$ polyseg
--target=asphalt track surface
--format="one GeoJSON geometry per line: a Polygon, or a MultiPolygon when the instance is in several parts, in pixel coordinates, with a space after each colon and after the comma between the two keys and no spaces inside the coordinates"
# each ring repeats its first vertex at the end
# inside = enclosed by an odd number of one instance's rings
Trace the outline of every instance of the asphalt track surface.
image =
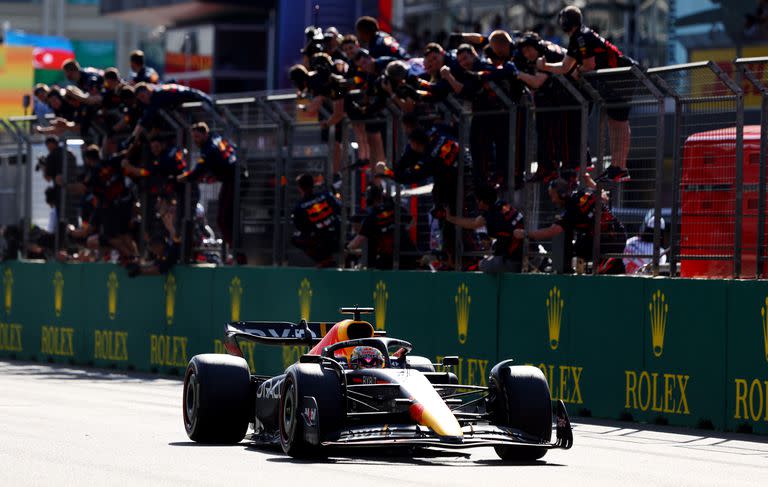
{"type": "Polygon", "coordinates": [[[187,440],[180,415],[182,381],[141,374],[126,375],[97,370],[0,361],[0,486],[55,485],[99,486],[104,485],[262,485],[370,486],[374,485],[475,486],[505,485],[646,486],[768,486],[768,438],[748,435],[730,435],[669,428],[648,428],[628,423],[575,422],[574,426],[575,446],[569,451],[553,450],[542,461],[525,465],[504,465],[490,448],[424,454],[418,458],[372,454],[360,457],[351,452],[320,462],[296,462],[276,450],[257,448],[245,441],[235,446],[200,446],[187,440]]]}

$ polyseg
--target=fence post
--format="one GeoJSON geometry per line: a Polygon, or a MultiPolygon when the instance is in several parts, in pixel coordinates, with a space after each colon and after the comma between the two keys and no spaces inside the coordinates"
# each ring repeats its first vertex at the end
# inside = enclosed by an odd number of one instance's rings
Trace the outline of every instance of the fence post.
{"type": "MultiPolygon", "coordinates": [[[[400,121],[400,111],[394,103],[389,100],[386,102],[388,110],[385,111],[386,127],[386,143],[385,152],[387,155],[387,164],[394,168],[395,150],[394,146],[395,142],[394,132],[395,130],[394,121],[395,117],[400,121]]],[[[398,270],[400,265],[401,239],[402,206],[401,201],[401,191],[400,184],[395,184],[394,232],[393,251],[393,270],[398,270]]],[[[378,163],[375,160],[373,164],[378,163]]],[[[400,124],[398,122],[398,130],[400,124]]]]}
{"type": "Polygon", "coordinates": [[[20,230],[22,233],[23,249],[27,249],[27,238],[29,231],[31,216],[31,191],[26,183],[23,179],[31,180],[30,170],[32,166],[30,150],[25,153],[24,147],[27,141],[25,135],[16,128],[15,124],[9,122],[4,119],[0,119],[0,125],[17,141],[17,174],[16,189],[18,192],[16,196],[16,204],[21,224],[20,230]],[[22,159],[26,159],[26,166],[22,166],[22,159]]]}
{"type": "Polygon", "coordinates": [[[18,122],[25,121],[31,123],[38,121],[38,117],[30,116],[28,117],[9,117],[7,122],[10,126],[17,139],[23,142],[26,147],[26,153],[27,165],[25,173],[24,190],[24,215],[22,233],[23,248],[26,249],[29,243],[29,237],[32,221],[32,180],[34,173],[34,166],[31,139],[27,131],[18,126],[18,122]]]}
{"type": "MultiPolygon", "coordinates": [[[[580,85],[592,98],[599,114],[598,124],[597,157],[597,163],[596,167],[601,173],[604,165],[605,139],[604,129],[606,124],[605,104],[603,99],[594,87],[583,78],[580,85]]],[[[601,224],[603,202],[602,197],[603,185],[598,182],[594,190],[595,199],[594,212],[594,224],[592,254],[592,273],[597,274],[599,269],[600,255],[601,224]]],[[[580,169],[580,176],[585,173],[586,167],[580,169]]]]}
{"type": "MultiPolygon", "coordinates": [[[[459,147],[459,152],[457,168],[456,217],[463,217],[464,197],[464,174],[466,162],[465,154],[468,140],[468,132],[471,121],[472,113],[466,110],[463,105],[454,98],[450,96],[446,98],[446,103],[459,112],[459,121],[458,125],[459,137],[458,143],[459,147]]],[[[454,254],[454,270],[459,271],[462,269],[463,245],[463,230],[459,225],[454,225],[455,231],[454,254]]],[[[444,225],[449,224],[444,221],[444,225]]]]}
{"type": "Polygon", "coordinates": [[[339,242],[339,253],[337,262],[339,267],[343,268],[346,262],[345,255],[346,244],[348,232],[352,187],[352,181],[353,169],[349,167],[347,154],[349,143],[349,120],[346,116],[341,123],[342,137],[339,157],[341,171],[341,193],[342,197],[341,212],[341,226],[339,242]]]}
{"type": "Polygon", "coordinates": [[[756,260],[756,279],[764,278],[763,265],[765,258],[765,228],[766,220],[765,216],[766,206],[766,158],[768,154],[768,86],[758,78],[747,65],[756,63],[762,65],[763,70],[768,62],[768,57],[736,59],[735,63],[739,70],[760,94],[761,98],[760,133],[759,160],[758,193],[757,237],[756,260]]]}
{"type": "MultiPolygon", "coordinates": [[[[192,213],[191,206],[191,183],[185,181],[184,185],[183,204],[183,213],[180,219],[181,233],[182,237],[181,242],[181,254],[182,262],[186,263],[190,262],[191,252],[192,225],[191,218],[192,213]]],[[[178,118],[174,119],[164,110],[159,110],[158,113],[165,122],[174,129],[177,144],[184,146],[184,130],[178,118]]],[[[141,244],[147,230],[148,207],[146,193],[141,193],[140,198],[142,215],[140,232],[141,238],[139,243],[143,249],[141,244]]]]}
{"type": "Polygon", "coordinates": [[[677,273],[677,266],[680,248],[678,241],[680,209],[680,190],[682,155],[683,146],[681,142],[682,132],[682,104],[679,94],[658,74],[663,68],[653,68],[648,70],[652,82],[660,88],[665,95],[671,97],[674,101],[673,148],[673,170],[672,193],[672,202],[670,220],[670,237],[668,253],[668,260],[670,268],[670,277],[675,277],[677,273]]]}
{"type": "Polygon", "coordinates": [[[718,65],[711,61],[707,65],[724,85],[732,91],[736,98],[736,147],[735,162],[736,166],[735,171],[735,199],[734,252],[734,277],[738,278],[741,274],[742,256],[742,246],[743,206],[743,134],[744,120],[743,97],[743,88],[722,71],[718,65]]]}
{"type": "Polygon", "coordinates": [[[653,245],[652,272],[655,277],[659,274],[659,263],[661,255],[661,240],[662,236],[660,223],[662,216],[662,209],[661,196],[663,189],[664,138],[665,99],[663,94],[656,85],[652,83],[646,74],[642,72],[639,68],[633,67],[632,72],[657,101],[655,164],[654,205],[654,226],[653,245]]]}

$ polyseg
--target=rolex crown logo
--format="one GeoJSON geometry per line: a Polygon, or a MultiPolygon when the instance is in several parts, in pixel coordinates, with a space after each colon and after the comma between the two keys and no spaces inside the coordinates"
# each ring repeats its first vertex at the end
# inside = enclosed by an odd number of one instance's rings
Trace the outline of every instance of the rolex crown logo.
{"type": "Polygon", "coordinates": [[[108,277],[107,285],[108,291],[108,312],[110,320],[114,320],[116,316],[117,308],[117,291],[119,286],[119,282],[117,276],[115,272],[111,272],[108,277]]]}
{"type": "Polygon", "coordinates": [[[761,309],[761,316],[764,345],[765,358],[768,362],[768,317],[765,315],[768,311],[768,296],[765,300],[765,305],[761,309]]]}
{"type": "Polygon", "coordinates": [[[385,330],[386,317],[387,305],[389,296],[386,285],[383,281],[379,281],[376,285],[373,295],[375,312],[375,325],[377,330],[385,330]]]}
{"type": "Polygon", "coordinates": [[[12,308],[13,284],[13,274],[11,269],[5,269],[3,275],[4,297],[4,306],[6,315],[10,315],[12,308]]]}
{"type": "Polygon", "coordinates": [[[652,296],[651,302],[649,304],[652,338],[652,349],[654,356],[659,357],[663,354],[664,342],[668,312],[668,303],[664,294],[659,289],[652,296]]]}
{"type": "Polygon", "coordinates": [[[175,300],[177,287],[175,278],[173,274],[169,273],[166,278],[164,287],[165,295],[165,311],[167,323],[169,326],[173,323],[175,308],[175,300]]]}
{"type": "Polygon", "coordinates": [[[309,321],[313,291],[309,280],[305,278],[301,281],[298,293],[300,309],[300,318],[304,320],[309,321]]]}
{"type": "Polygon", "coordinates": [[[56,271],[52,282],[54,287],[54,308],[55,314],[58,318],[61,315],[63,306],[63,302],[64,280],[63,275],[61,271],[56,271]]]}
{"type": "Polygon", "coordinates": [[[561,296],[561,292],[555,285],[549,292],[549,296],[546,302],[547,319],[549,335],[549,345],[552,350],[556,350],[559,345],[559,340],[562,322],[564,305],[564,301],[561,296]]]}
{"type": "Polygon", "coordinates": [[[456,309],[456,313],[458,332],[458,340],[460,344],[464,344],[467,342],[469,318],[471,299],[468,286],[465,284],[461,284],[458,288],[457,293],[454,298],[456,309]]]}
{"type": "Polygon", "coordinates": [[[241,300],[243,292],[241,281],[239,277],[234,277],[231,282],[229,287],[231,311],[231,321],[235,322],[240,321],[241,300]]]}

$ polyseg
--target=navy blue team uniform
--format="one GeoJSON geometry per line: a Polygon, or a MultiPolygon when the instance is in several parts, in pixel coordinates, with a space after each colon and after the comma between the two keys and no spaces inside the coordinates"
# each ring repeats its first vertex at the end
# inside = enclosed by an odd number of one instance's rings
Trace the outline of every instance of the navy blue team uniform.
{"type": "Polygon", "coordinates": [[[388,57],[405,60],[410,59],[410,57],[405,50],[400,45],[398,41],[392,36],[379,30],[375,35],[374,39],[369,43],[368,50],[370,54],[373,58],[388,57]]]}
{"type": "Polygon", "coordinates": [[[523,248],[522,241],[514,238],[513,232],[517,229],[524,229],[524,217],[521,211],[513,207],[506,202],[500,200],[488,209],[480,212],[485,220],[488,235],[496,240],[493,247],[493,255],[500,258],[506,262],[516,264],[518,271],[521,266],[523,254],[523,248]]]}
{"type": "MultiPolygon", "coordinates": [[[[395,236],[395,203],[388,197],[384,202],[369,208],[367,214],[363,220],[359,234],[367,238],[368,245],[368,268],[384,269],[393,269],[393,263],[395,236]]],[[[400,237],[400,252],[414,252],[416,249],[409,237],[405,228],[401,228],[400,237]]],[[[414,268],[412,258],[403,255],[400,262],[399,269],[405,269],[414,268]]],[[[401,214],[401,225],[407,224],[412,220],[405,210],[401,214]]]]}
{"type": "Polygon", "coordinates": [[[142,82],[146,83],[150,83],[154,84],[160,81],[158,73],[152,68],[147,66],[145,66],[132,75],[132,84],[137,84],[142,82]]]}
{"type": "Polygon", "coordinates": [[[334,195],[328,192],[322,192],[308,195],[301,199],[293,210],[292,217],[296,230],[291,240],[294,245],[302,250],[317,263],[321,265],[328,262],[332,255],[339,250],[339,243],[341,223],[340,218],[340,205],[334,195]]]}
{"type": "MultiPolygon", "coordinates": [[[[537,146],[538,176],[546,183],[558,176],[557,169],[562,162],[563,174],[577,172],[581,157],[581,113],[577,110],[566,110],[562,111],[542,111],[537,113],[536,118],[538,142],[537,146]]],[[[548,79],[534,92],[534,100],[536,107],[552,109],[556,107],[575,105],[575,100],[568,90],[548,72],[536,70],[535,61],[530,61],[518,54],[515,59],[515,63],[521,71],[531,75],[544,74],[548,79]]],[[[538,52],[549,64],[560,63],[565,58],[566,52],[561,46],[545,40],[539,40],[538,52]]],[[[577,88],[576,83],[569,74],[563,78],[577,88]]]]}
{"type": "Polygon", "coordinates": [[[217,224],[224,240],[228,245],[232,247],[233,227],[234,221],[235,171],[239,169],[235,146],[220,136],[211,134],[201,148],[197,163],[192,171],[185,172],[184,176],[191,182],[197,182],[204,178],[221,183],[218,199],[217,224]]]}
{"type": "MultiPolygon", "coordinates": [[[[581,65],[585,59],[595,58],[595,70],[631,66],[636,63],[630,58],[626,56],[614,45],[586,26],[582,26],[571,35],[567,50],[567,54],[581,65]]],[[[611,103],[621,103],[627,101],[628,93],[618,94],[607,86],[602,86],[602,91],[607,101],[611,103]]],[[[605,111],[610,118],[619,121],[627,121],[630,109],[626,108],[610,108],[605,111]]]]}
{"type": "MultiPolygon", "coordinates": [[[[502,113],[485,115],[481,112],[498,112],[503,105],[497,94],[491,87],[492,82],[516,103],[523,92],[523,85],[517,78],[518,72],[517,67],[510,61],[497,66],[478,60],[473,68],[475,71],[462,73],[458,79],[465,85],[459,96],[472,101],[474,110],[477,114],[473,117],[470,129],[470,147],[477,175],[487,175],[488,181],[477,181],[477,184],[506,187],[510,156],[509,115],[502,113]]],[[[525,122],[526,118],[523,110],[517,110],[516,132],[513,136],[517,142],[513,171],[515,186],[519,186],[522,182],[525,149],[524,144],[525,122]]]]}
{"type": "Polygon", "coordinates": [[[155,122],[159,110],[168,109],[174,109],[185,103],[192,102],[200,102],[213,108],[213,101],[208,95],[197,89],[175,84],[164,84],[154,88],[151,92],[150,102],[145,108],[140,122],[143,128],[151,128],[155,122]]]}
{"type": "MultiPolygon", "coordinates": [[[[565,230],[567,243],[571,241],[571,236],[575,237],[573,252],[576,256],[586,260],[592,259],[595,222],[595,207],[597,195],[593,190],[581,189],[570,194],[566,199],[563,211],[554,222],[565,230]]],[[[622,252],[626,241],[626,233],[624,227],[611,212],[609,208],[603,207],[601,215],[600,228],[600,253],[602,254],[622,252]]],[[[603,257],[598,264],[598,274],[623,274],[625,270],[622,259],[603,257]]]]}
{"type": "Polygon", "coordinates": [[[88,94],[99,94],[103,88],[103,74],[101,71],[94,68],[87,67],[80,70],[80,76],[76,86],[81,90],[88,94]]]}

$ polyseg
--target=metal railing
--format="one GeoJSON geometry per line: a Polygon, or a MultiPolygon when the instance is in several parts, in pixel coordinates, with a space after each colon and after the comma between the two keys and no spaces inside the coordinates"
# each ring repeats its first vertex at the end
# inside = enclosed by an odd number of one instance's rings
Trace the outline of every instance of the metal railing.
{"type": "MultiPolygon", "coordinates": [[[[609,164],[625,159],[632,179],[622,184],[598,183],[595,191],[608,193],[608,199],[597,198],[593,250],[586,263],[586,271],[597,272],[602,258],[645,261],[642,272],[689,276],[738,277],[764,276],[768,251],[766,239],[766,155],[768,147],[768,58],[736,59],[737,79],[731,79],[711,61],[643,70],[635,66],[594,72],[577,81],[560,76],[551,77],[549,88],[557,97],[527,91],[516,101],[494,86],[499,106],[492,110],[474,110],[470,102],[450,97],[420,113],[421,120],[439,121],[452,127],[459,145],[455,214],[475,216],[472,194],[477,175],[488,159],[483,153],[481,130],[494,122],[506,132],[506,146],[500,147],[493,171],[503,167],[506,199],[524,210],[527,228],[539,228],[552,222],[559,209],[549,201],[546,184],[535,182],[519,186],[520,171],[569,173],[583,186],[609,164]],[[611,242],[601,232],[602,212],[611,211],[633,237],[648,220],[653,221],[652,251],[640,254],[626,251],[621,238],[611,242]],[[759,131],[745,128],[744,92],[760,96],[759,131]],[[624,115],[630,128],[628,138],[616,138],[612,131],[624,115]]],[[[190,125],[201,120],[236,145],[243,170],[236,171],[232,248],[216,248],[222,262],[228,253],[245,253],[250,263],[261,265],[313,265],[290,241],[294,230],[291,215],[299,197],[294,180],[305,171],[322,177],[324,188],[337,194],[342,202],[338,265],[367,266],[365,250],[351,262],[343,250],[366,210],[363,192],[373,176],[371,169],[357,165],[364,133],[381,139],[380,153],[391,168],[408,144],[400,110],[391,101],[375,118],[346,120],[324,132],[319,119],[305,116],[295,92],[281,92],[219,97],[213,107],[192,102],[163,115],[167,128],[195,162],[197,149],[191,142],[190,125]]],[[[481,247],[465,247],[475,234],[457,228],[451,249],[439,248],[430,209],[433,202],[427,186],[417,187],[385,181],[384,186],[395,202],[394,269],[399,268],[405,259],[440,250],[450,252],[452,268],[461,269],[484,253],[481,247]],[[417,252],[401,250],[402,236],[412,240],[417,252]]],[[[44,139],[30,130],[37,117],[14,117],[0,121],[0,198],[14,209],[3,224],[19,221],[27,244],[32,215],[33,148],[44,139]]],[[[529,242],[525,270],[570,273],[571,262],[564,258],[562,242],[529,242]],[[548,258],[556,258],[552,267],[541,263],[548,258]]],[[[190,260],[201,244],[191,237],[196,204],[189,187],[185,193],[181,223],[185,259],[190,260]]],[[[223,230],[214,223],[218,185],[212,184],[200,188],[200,203],[217,235],[223,230]]],[[[66,208],[73,203],[62,197],[59,221],[67,223],[66,208]]],[[[56,241],[56,252],[67,245],[64,232],[56,241]]],[[[93,137],[103,138],[103,131],[95,124],[93,137]]]]}

